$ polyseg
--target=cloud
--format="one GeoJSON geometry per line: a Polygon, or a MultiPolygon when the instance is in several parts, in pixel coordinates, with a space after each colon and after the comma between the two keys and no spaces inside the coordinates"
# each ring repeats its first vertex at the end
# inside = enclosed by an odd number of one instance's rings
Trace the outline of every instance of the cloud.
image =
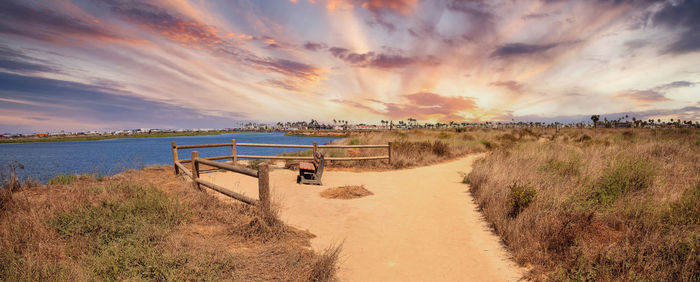
{"type": "Polygon", "coordinates": [[[372,20],[366,22],[371,25],[378,24],[386,29],[387,31],[392,32],[396,30],[396,27],[394,23],[388,19],[388,15],[400,15],[404,16],[412,13],[419,0],[328,0],[326,7],[330,10],[334,10],[340,7],[346,7],[353,8],[358,7],[367,9],[372,17],[372,20]]]}
{"type": "Polygon", "coordinates": [[[304,48],[311,51],[317,51],[322,50],[327,48],[327,45],[323,43],[313,42],[308,42],[304,44],[304,48]]]}
{"type": "Polygon", "coordinates": [[[510,57],[535,54],[544,52],[557,46],[557,43],[543,44],[535,44],[513,43],[508,43],[498,47],[496,50],[491,53],[490,57],[510,57]]]}
{"type": "Polygon", "coordinates": [[[0,23],[0,33],[5,34],[30,38],[45,41],[68,41],[65,37],[66,35],[77,36],[99,39],[125,39],[101,25],[93,19],[88,19],[71,16],[61,13],[53,9],[41,7],[32,7],[24,5],[25,1],[4,0],[0,2],[0,15],[3,19],[0,23]]]}
{"type": "Polygon", "coordinates": [[[366,53],[355,53],[345,48],[335,47],[328,48],[328,50],[333,56],[355,66],[362,67],[367,67],[384,69],[403,68],[412,65],[435,65],[439,63],[432,57],[423,58],[413,57],[409,57],[397,54],[391,54],[370,52],[366,53]]]}
{"type": "MultiPolygon", "coordinates": [[[[219,115],[213,115],[161,101],[143,99],[125,90],[68,81],[51,79],[0,72],[0,109],[0,113],[6,113],[12,111],[17,111],[27,114],[22,118],[37,121],[43,121],[43,119],[71,120],[81,124],[102,124],[105,128],[110,125],[119,127],[145,125],[152,127],[173,127],[173,125],[192,128],[213,127],[225,127],[230,126],[231,120],[242,117],[234,112],[219,113],[219,115]]],[[[57,129],[62,124],[53,124],[57,129]]]]}
{"type": "Polygon", "coordinates": [[[529,13],[531,14],[527,14],[523,16],[522,15],[522,19],[539,19],[548,17],[551,15],[548,13],[529,13]]]}
{"type": "Polygon", "coordinates": [[[633,101],[638,102],[644,103],[653,102],[659,102],[670,101],[664,94],[657,91],[651,90],[629,90],[631,91],[626,91],[616,94],[616,97],[626,98],[633,101]]]}
{"type": "Polygon", "coordinates": [[[617,97],[626,98],[633,101],[642,103],[653,102],[659,102],[672,101],[669,99],[665,96],[665,92],[671,89],[678,88],[691,87],[697,84],[692,82],[686,81],[675,81],[669,83],[657,86],[650,89],[642,90],[630,90],[621,92],[615,95],[617,97]]]}
{"type": "Polygon", "coordinates": [[[370,107],[354,101],[342,100],[334,100],[332,101],[368,111],[372,113],[395,119],[399,119],[411,117],[425,120],[430,119],[437,119],[442,121],[453,120],[460,120],[465,119],[461,112],[477,110],[477,105],[473,98],[460,96],[443,96],[435,93],[425,92],[419,92],[400,96],[406,101],[402,103],[394,103],[382,102],[374,99],[370,101],[383,105],[384,109],[380,110],[370,107]]]}
{"type": "Polygon", "coordinates": [[[496,32],[496,22],[497,18],[494,13],[494,9],[488,5],[489,1],[453,0],[447,3],[447,9],[451,11],[456,12],[466,17],[467,22],[460,26],[465,29],[461,37],[470,40],[475,40],[490,35],[496,32]]]}
{"type": "Polygon", "coordinates": [[[655,87],[654,89],[661,90],[666,90],[676,88],[691,87],[697,84],[697,83],[686,81],[675,81],[670,83],[669,83],[655,87]]]}
{"type": "MultiPolygon", "coordinates": [[[[268,57],[262,57],[246,49],[232,39],[219,36],[224,33],[212,25],[199,22],[176,12],[169,11],[161,7],[146,3],[136,2],[112,2],[109,7],[112,12],[129,22],[146,28],[159,34],[172,41],[197,48],[204,48],[218,55],[223,55],[240,63],[259,71],[277,73],[288,77],[287,82],[291,79],[296,79],[304,81],[311,81],[321,79],[323,70],[308,64],[287,59],[268,57]]],[[[255,36],[240,34],[246,39],[263,43],[268,48],[281,48],[284,44],[269,36],[255,36]]],[[[262,82],[268,86],[272,85],[268,82],[262,82]]],[[[301,84],[294,82],[298,86],[301,84]]],[[[274,85],[282,85],[278,83],[274,85]]]]}
{"type": "Polygon", "coordinates": [[[665,51],[667,53],[680,54],[700,51],[700,1],[694,0],[687,0],[683,1],[669,1],[657,12],[652,15],[651,18],[654,26],[661,26],[673,30],[681,30],[680,36],[673,42],[669,44],[665,51]]]}
{"type": "Polygon", "coordinates": [[[410,14],[417,2],[417,0],[365,0],[359,1],[355,0],[354,2],[361,2],[361,7],[365,8],[375,13],[390,11],[402,14],[410,14]]]}
{"type": "Polygon", "coordinates": [[[263,86],[281,89],[289,91],[297,92],[301,92],[303,88],[293,81],[289,80],[284,80],[268,79],[258,83],[259,85],[263,85],[263,86]]]}
{"type": "Polygon", "coordinates": [[[524,86],[521,84],[515,81],[498,81],[490,83],[490,85],[495,86],[503,87],[513,92],[518,93],[522,92],[524,86]]]}
{"type": "Polygon", "coordinates": [[[34,58],[29,56],[23,51],[13,49],[6,46],[0,45],[0,69],[4,69],[8,71],[23,73],[37,73],[41,72],[52,73],[60,73],[61,71],[56,67],[46,61],[34,58]]]}
{"type": "Polygon", "coordinates": [[[270,71],[282,74],[306,81],[314,81],[322,78],[323,69],[317,68],[310,65],[294,61],[284,59],[266,58],[256,58],[250,60],[254,65],[254,67],[264,71],[270,71]]]}
{"type": "Polygon", "coordinates": [[[419,0],[328,0],[326,6],[329,10],[334,10],[340,7],[360,7],[368,10],[374,14],[380,14],[386,12],[391,12],[401,14],[410,14],[419,0]]]}
{"type": "Polygon", "coordinates": [[[219,44],[222,40],[214,27],[196,21],[175,13],[170,12],[162,8],[147,3],[135,2],[123,2],[112,6],[111,11],[132,23],[137,24],[152,30],[174,41],[184,43],[193,43],[211,45],[219,44]]]}

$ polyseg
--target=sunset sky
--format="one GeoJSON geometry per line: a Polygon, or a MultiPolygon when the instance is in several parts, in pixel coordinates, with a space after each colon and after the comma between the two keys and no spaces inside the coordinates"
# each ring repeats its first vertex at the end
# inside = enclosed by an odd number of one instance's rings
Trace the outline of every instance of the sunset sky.
{"type": "Polygon", "coordinates": [[[592,113],[614,118],[627,114],[640,118],[700,120],[700,0],[652,1],[480,0],[393,0],[197,1],[173,0],[149,1],[92,0],[61,0],[49,1],[0,0],[0,132],[25,132],[137,128],[228,128],[247,121],[271,122],[315,119],[325,123],[339,118],[353,123],[414,118],[420,121],[588,121],[592,113]]]}

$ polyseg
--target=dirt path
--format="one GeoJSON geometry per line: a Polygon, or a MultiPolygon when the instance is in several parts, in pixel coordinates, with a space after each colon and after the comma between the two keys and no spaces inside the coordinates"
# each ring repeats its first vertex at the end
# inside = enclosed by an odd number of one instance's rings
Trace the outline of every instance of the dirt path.
{"type": "MultiPolygon", "coordinates": [[[[470,172],[473,160],[481,155],[474,155],[454,161],[432,166],[404,170],[380,172],[361,172],[327,171],[323,177],[324,186],[309,186],[295,184],[295,171],[279,169],[271,173],[272,195],[281,205],[281,217],[287,223],[301,229],[307,229],[318,237],[312,240],[314,249],[322,249],[334,244],[343,243],[339,277],[345,281],[507,281],[517,280],[522,272],[507,258],[507,254],[494,234],[490,232],[461,180],[460,172],[470,172]],[[363,185],[375,194],[364,198],[348,200],[326,199],[318,195],[323,189],[345,185],[363,185]]],[[[256,180],[231,173],[213,173],[201,175],[209,180],[252,196],[257,197],[256,180]]]]}

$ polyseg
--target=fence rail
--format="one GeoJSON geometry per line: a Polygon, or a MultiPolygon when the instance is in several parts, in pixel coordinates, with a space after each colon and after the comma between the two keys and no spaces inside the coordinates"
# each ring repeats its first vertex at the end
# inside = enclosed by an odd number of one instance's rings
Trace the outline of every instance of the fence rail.
{"type": "Polygon", "coordinates": [[[339,149],[362,148],[387,148],[387,155],[380,156],[348,157],[327,157],[326,160],[333,161],[376,160],[387,159],[391,164],[391,142],[385,145],[318,145],[315,141],[313,145],[279,144],[237,143],[233,138],[231,143],[204,144],[186,145],[177,145],[175,141],[172,142],[173,167],[176,175],[182,173],[191,178],[193,187],[202,191],[201,185],[207,187],[230,197],[251,205],[262,205],[269,208],[269,168],[268,164],[261,164],[257,171],[252,169],[236,165],[238,158],[253,159],[292,160],[313,160],[313,157],[291,156],[237,155],[237,146],[248,147],[304,148],[311,149],[314,154],[321,148],[334,148],[339,149]],[[230,190],[224,187],[200,178],[200,164],[257,178],[258,184],[259,199],[254,199],[248,196],[230,190]],[[198,151],[191,151],[191,159],[179,159],[178,153],[178,149],[212,148],[215,147],[231,147],[232,154],[228,155],[202,158],[199,157],[198,151]],[[216,160],[226,160],[231,158],[232,164],[214,161],[216,160]],[[185,164],[190,164],[190,168],[186,168],[185,164]]]}
{"type": "Polygon", "coordinates": [[[174,142],[172,143],[173,157],[174,162],[179,161],[183,163],[188,163],[192,161],[191,159],[178,159],[177,149],[213,148],[211,147],[232,147],[232,155],[219,156],[203,158],[207,160],[216,160],[231,159],[235,165],[238,158],[249,159],[289,160],[312,160],[314,157],[294,156],[275,156],[253,155],[237,155],[237,147],[263,147],[286,148],[301,148],[312,149],[314,153],[321,149],[357,149],[382,148],[387,149],[387,155],[380,156],[340,157],[326,157],[326,160],[333,161],[375,160],[386,159],[391,164],[391,151],[392,147],[391,142],[386,144],[368,145],[337,145],[333,144],[327,145],[318,145],[315,141],[313,145],[291,144],[270,144],[248,143],[238,143],[233,138],[231,143],[183,145],[178,145],[174,142]]]}
{"type": "MultiPolygon", "coordinates": [[[[198,151],[191,151],[191,160],[178,160],[177,145],[172,141],[175,174],[179,174],[181,172],[191,178],[193,187],[197,189],[202,190],[201,186],[207,187],[235,199],[250,205],[261,205],[265,208],[269,208],[270,201],[269,196],[269,168],[267,164],[261,164],[257,170],[231,165],[212,160],[220,157],[206,158],[199,158],[198,151]],[[200,164],[238,173],[257,178],[258,180],[258,189],[259,199],[255,199],[228,189],[224,187],[214,183],[200,178],[200,164]],[[189,170],[183,163],[184,161],[188,161],[191,165],[189,170]]],[[[225,156],[225,158],[230,158],[233,156],[225,156]]]]}

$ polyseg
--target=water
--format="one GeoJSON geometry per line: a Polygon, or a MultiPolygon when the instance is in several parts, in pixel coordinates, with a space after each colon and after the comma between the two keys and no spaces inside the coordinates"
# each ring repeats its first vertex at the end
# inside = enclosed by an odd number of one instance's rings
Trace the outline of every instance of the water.
{"type": "MultiPolygon", "coordinates": [[[[50,142],[40,143],[20,143],[0,144],[0,164],[6,175],[6,164],[11,161],[17,161],[24,165],[24,169],[18,171],[19,178],[24,179],[28,176],[43,182],[58,174],[88,173],[102,175],[113,175],[129,169],[152,165],[165,165],[172,164],[171,142],[176,141],[178,145],[224,143],[230,143],[233,138],[238,143],[295,144],[310,145],[314,142],[325,144],[338,138],[322,137],[304,137],[284,136],[284,133],[229,133],[219,135],[112,139],[93,141],[50,142]]],[[[217,147],[213,148],[179,149],[179,159],[189,159],[192,150],[197,150],[200,157],[231,155],[231,147],[217,147]]],[[[255,155],[275,155],[283,152],[305,150],[296,148],[275,148],[237,147],[238,154],[255,155]]]]}

